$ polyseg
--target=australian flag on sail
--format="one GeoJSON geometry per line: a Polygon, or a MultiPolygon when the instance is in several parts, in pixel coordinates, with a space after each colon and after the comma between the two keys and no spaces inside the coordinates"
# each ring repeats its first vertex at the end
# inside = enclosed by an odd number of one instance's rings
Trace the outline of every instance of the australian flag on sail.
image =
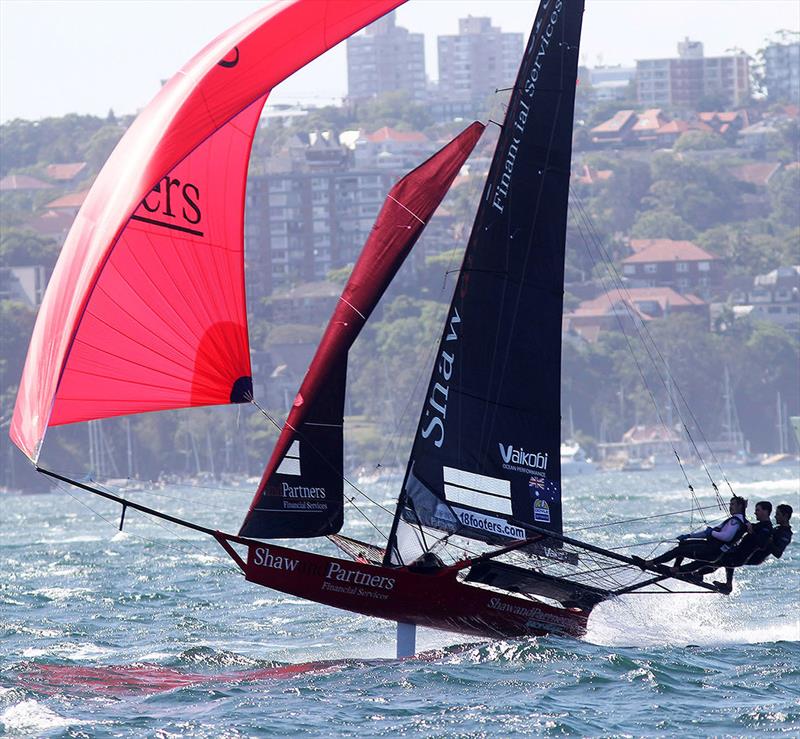
{"type": "MultiPolygon", "coordinates": [[[[572,125],[583,0],[542,0],[514,87],[442,335],[412,451],[398,512],[404,522],[446,531],[497,544],[525,536],[525,524],[562,532],[560,485],[560,375],[564,254],[571,157],[572,125]]],[[[395,563],[403,559],[392,540],[389,556],[395,563]]]]}

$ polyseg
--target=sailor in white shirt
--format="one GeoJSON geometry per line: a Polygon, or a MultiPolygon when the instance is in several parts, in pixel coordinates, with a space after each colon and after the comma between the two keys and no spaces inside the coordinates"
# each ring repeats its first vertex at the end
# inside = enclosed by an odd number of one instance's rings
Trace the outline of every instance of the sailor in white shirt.
{"type": "Polygon", "coordinates": [[[746,525],[745,512],[747,505],[747,500],[735,495],[730,501],[729,507],[730,517],[717,526],[705,528],[691,533],[678,536],[679,545],[650,560],[642,560],[642,564],[653,566],[659,565],[674,559],[674,564],[670,571],[674,573],[680,566],[683,559],[687,558],[711,563],[716,561],[736,543],[746,533],[746,525]]]}

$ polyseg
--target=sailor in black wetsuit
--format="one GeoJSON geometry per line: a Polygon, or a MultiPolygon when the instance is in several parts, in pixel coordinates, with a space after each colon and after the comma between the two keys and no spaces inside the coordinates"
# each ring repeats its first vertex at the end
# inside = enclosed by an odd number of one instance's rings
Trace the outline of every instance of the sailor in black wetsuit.
{"type": "Polygon", "coordinates": [[[677,537],[680,542],[678,546],[650,560],[642,560],[642,565],[655,566],[660,565],[672,559],[676,560],[670,571],[674,574],[678,569],[683,559],[688,558],[702,561],[707,565],[716,561],[744,535],[746,522],[744,514],[747,506],[747,500],[739,496],[735,496],[730,499],[729,507],[730,517],[716,527],[711,527],[677,537]]]}
{"type": "Polygon", "coordinates": [[[743,565],[757,565],[762,563],[770,554],[777,558],[781,558],[792,537],[792,530],[789,523],[793,510],[789,504],[779,504],[776,509],[776,526],[771,529],[771,536],[766,548],[755,551],[746,561],[740,561],[736,554],[738,547],[730,552],[730,562],[726,554],[720,563],[726,565],[726,583],[714,582],[720,591],[727,594],[731,592],[735,567],[743,565]]]}
{"type": "Polygon", "coordinates": [[[755,505],[755,516],[757,520],[755,524],[746,523],[747,532],[737,544],[726,552],[712,564],[702,561],[695,561],[680,567],[680,574],[693,573],[701,577],[712,572],[722,565],[730,569],[744,565],[759,564],[769,555],[773,529],[770,517],[772,510],[772,504],[768,501],[761,501],[755,505]]]}

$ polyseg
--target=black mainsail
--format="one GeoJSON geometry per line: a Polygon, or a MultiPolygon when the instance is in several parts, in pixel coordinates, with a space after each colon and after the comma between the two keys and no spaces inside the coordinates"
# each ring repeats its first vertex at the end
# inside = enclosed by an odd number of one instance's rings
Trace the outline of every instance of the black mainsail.
{"type": "Polygon", "coordinates": [[[545,0],[540,6],[513,91],[440,342],[414,442],[386,556],[387,563],[406,564],[427,547],[423,527],[491,543],[502,543],[526,537],[525,524],[557,533],[562,532],[560,461],[560,377],[564,258],[571,155],[572,126],[583,0],[545,0]]]}

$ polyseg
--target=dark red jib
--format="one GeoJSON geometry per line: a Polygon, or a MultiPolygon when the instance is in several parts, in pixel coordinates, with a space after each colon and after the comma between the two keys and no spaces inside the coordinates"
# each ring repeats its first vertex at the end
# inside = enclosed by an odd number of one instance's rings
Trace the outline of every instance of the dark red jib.
{"type": "Polygon", "coordinates": [[[334,533],[341,528],[343,512],[343,419],[348,351],[380,298],[405,259],[483,132],[484,126],[476,121],[427,161],[404,177],[391,189],[341,296],[280,435],[241,531],[242,535],[269,538],[315,536],[334,533]]]}

